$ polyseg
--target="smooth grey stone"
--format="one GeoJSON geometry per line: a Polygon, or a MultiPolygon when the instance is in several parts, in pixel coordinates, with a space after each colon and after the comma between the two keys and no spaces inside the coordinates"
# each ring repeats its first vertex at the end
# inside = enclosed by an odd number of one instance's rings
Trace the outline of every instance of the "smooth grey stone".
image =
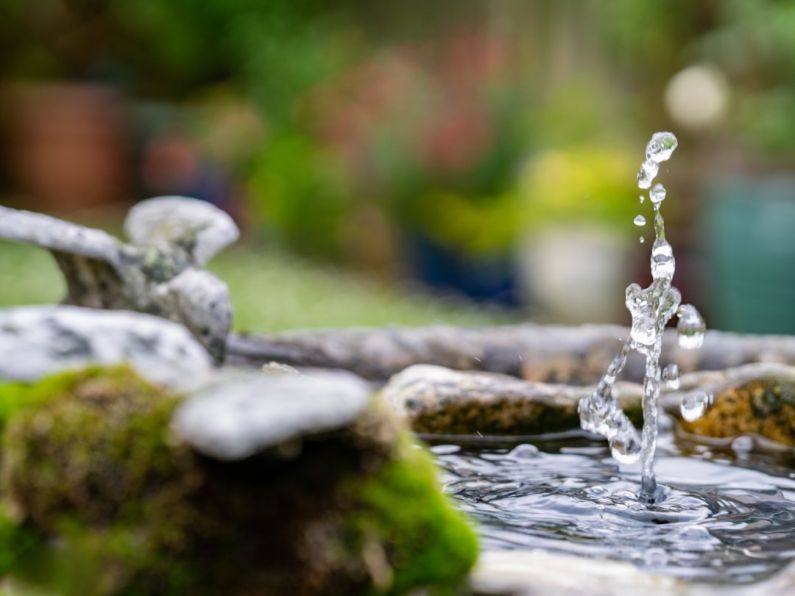
{"type": "Polygon", "coordinates": [[[795,592],[795,563],[792,563],[770,578],[753,584],[743,585],[694,583],[644,571],[626,562],[586,558],[550,553],[539,550],[515,550],[511,551],[487,551],[482,553],[472,574],[470,584],[475,596],[539,596],[551,594],[563,596],[626,596],[630,594],[642,594],[646,596],[753,596],[757,595],[784,596],[795,592]]]}
{"type": "Polygon", "coordinates": [[[47,306],[43,307],[22,307],[0,310],[0,378],[5,380],[32,381],[49,374],[94,364],[113,365],[128,363],[143,377],[176,390],[187,390],[206,380],[214,367],[206,351],[182,326],[155,316],[125,311],[102,311],[70,306],[47,306]]]}
{"type": "Polygon", "coordinates": [[[310,374],[238,371],[222,373],[207,386],[197,391],[177,408],[172,420],[172,427],[175,433],[199,452],[213,458],[227,461],[243,459],[263,450],[309,435],[342,429],[352,424],[365,409],[370,399],[370,386],[359,378],[348,373],[317,371],[310,374]]]}

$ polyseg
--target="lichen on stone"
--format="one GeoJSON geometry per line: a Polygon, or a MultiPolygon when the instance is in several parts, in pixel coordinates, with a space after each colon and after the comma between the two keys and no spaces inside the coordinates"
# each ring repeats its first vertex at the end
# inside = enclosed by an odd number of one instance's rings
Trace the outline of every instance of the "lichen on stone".
{"type": "Polygon", "coordinates": [[[682,421],[682,428],[688,432],[705,436],[723,438],[753,433],[790,446],[795,446],[795,383],[774,378],[760,378],[732,387],[727,388],[715,394],[712,406],[699,418],[692,422],[682,421]]]}

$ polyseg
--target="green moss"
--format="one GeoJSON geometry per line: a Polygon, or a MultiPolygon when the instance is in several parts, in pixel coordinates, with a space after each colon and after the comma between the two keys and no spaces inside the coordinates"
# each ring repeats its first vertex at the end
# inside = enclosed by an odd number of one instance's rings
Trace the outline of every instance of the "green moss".
{"type": "Polygon", "coordinates": [[[0,506],[0,577],[27,564],[36,554],[40,549],[42,542],[41,535],[28,525],[22,523],[11,514],[6,506],[0,506]]]}
{"type": "Polygon", "coordinates": [[[2,445],[3,476],[2,498],[25,517],[24,524],[9,514],[7,505],[0,509],[0,575],[15,574],[36,579],[38,584],[54,588],[59,593],[80,593],[72,576],[86,565],[74,565],[79,558],[73,553],[86,551],[84,546],[92,542],[102,545],[103,557],[95,557],[101,563],[118,550],[110,547],[120,541],[101,540],[94,531],[80,532],[82,546],[73,549],[76,532],[66,530],[76,525],[64,523],[69,511],[79,510],[87,518],[125,516],[124,495],[135,496],[136,486],[154,470],[164,475],[170,471],[163,468],[170,460],[163,438],[163,430],[175,401],[137,376],[130,368],[124,366],[111,368],[93,367],[51,375],[33,383],[0,383],[0,430],[3,434],[2,445]],[[108,501],[102,493],[102,476],[113,482],[117,498],[108,501]],[[49,538],[58,535],[58,549],[49,548],[49,538]],[[124,433],[116,432],[122,417],[124,433]],[[155,418],[148,433],[145,426],[155,418]],[[110,402],[116,402],[116,407],[105,408],[110,402]],[[140,407],[142,402],[149,402],[150,407],[140,407]]]}
{"type": "Polygon", "coordinates": [[[54,375],[32,384],[17,383],[0,385],[0,426],[3,430],[3,497],[22,515],[43,539],[37,554],[21,566],[12,564],[5,568],[37,579],[38,583],[65,594],[108,593],[134,580],[139,574],[158,575],[160,583],[169,584],[181,566],[168,554],[178,548],[182,533],[174,528],[186,523],[179,504],[191,486],[184,473],[192,458],[187,449],[171,445],[168,440],[168,424],[178,398],[146,382],[128,367],[107,368],[96,367],[54,375]],[[49,548],[47,539],[56,538],[57,548],[49,548]]]}
{"type": "Polygon", "coordinates": [[[351,542],[361,549],[375,551],[375,555],[364,555],[371,568],[375,567],[375,583],[374,594],[404,594],[418,588],[424,588],[434,594],[450,594],[460,587],[477,557],[477,540],[474,532],[462,514],[453,507],[438,485],[435,466],[430,455],[410,440],[407,435],[400,440],[397,457],[387,463],[375,474],[356,489],[356,507],[350,515],[348,530],[351,542]],[[386,545],[381,552],[375,545],[386,545]]]}
{"type": "Polygon", "coordinates": [[[180,594],[197,593],[197,574],[192,573],[188,564],[160,548],[143,526],[120,523],[108,526],[87,526],[73,518],[64,518],[58,525],[57,540],[41,544],[33,557],[29,557],[22,566],[15,569],[15,575],[31,584],[61,596],[81,596],[85,594],[180,594]]]}
{"type": "Polygon", "coordinates": [[[127,367],[103,370],[94,368],[47,378],[23,391],[14,412],[9,415],[4,439],[3,458],[5,488],[12,501],[41,527],[52,528],[54,514],[78,510],[86,521],[103,522],[120,515],[127,517],[138,503],[129,496],[142,497],[160,488],[175,471],[175,458],[166,440],[167,423],[178,400],[144,381],[127,367]]]}

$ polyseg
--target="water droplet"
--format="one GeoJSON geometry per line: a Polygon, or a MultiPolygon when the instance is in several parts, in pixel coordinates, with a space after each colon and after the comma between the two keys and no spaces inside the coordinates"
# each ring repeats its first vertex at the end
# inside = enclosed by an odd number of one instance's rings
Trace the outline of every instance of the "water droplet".
{"type": "Polygon", "coordinates": [[[644,236],[640,236],[639,240],[640,244],[641,244],[645,243],[645,239],[644,236]]]}
{"type": "Polygon", "coordinates": [[[752,437],[745,435],[736,437],[732,442],[731,445],[732,450],[736,453],[740,454],[744,454],[748,453],[752,451],[754,446],[754,441],[752,437]]]}
{"type": "Polygon", "coordinates": [[[689,422],[693,422],[702,416],[711,402],[713,396],[703,391],[695,391],[684,396],[680,406],[680,411],[683,419],[689,422]]]}
{"type": "Polygon", "coordinates": [[[705,541],[712,542],[712,537],[708,530],[702,526],[693,525],[682,528],[678,534],[678,539],[691,542],[698,542],[705,541]]]}
{"type": "Polygon", "coordinates": [[[657,239],[654,244],[651,255],[651,271],[653,279],[671,281],[675,271],[675,261],[671,245],[666,240],[657,239]]]}
{"type": "Polygon", "coordinates": [[[696,349],[702,346],[706,329],[706,324],[697,309],[693,306],[689,304],[685,304],[679,307],[677,314],[679,320],[677,325],[678,339],[679,346],[685,349],[696,349]]]}
{"type": "Polygon", "coordinates": [[[666,387],[672,390],[677,390],[680,386],[680,375],[678,366],[674,363],[670,363],[662,370],[662,378],[666,385],[666,387]]]}
{"type": "Polygon", "coordinates": [[[639,227],[644,226],[646,223],[646,219],[643,215],[639,214],[638,216],[637,214],[633,220],[634,224],[639,227]]]}
{"type": "Polygon", "coordinates": [[[667,192],[665,188],[662,184],[658,183],[654,185],[649,194],[650,199],[654,205],[658,205],[664,201],[666,197],[667,192]]]}
{"type": "Polygon", "coordinates": [[[639,194],[639,200],[640,204],[643,204],[645,200],[645,196],[641,194],[640,196],[639,194]]]}
{"type": "Polygon", "coordinates": [[[662,567],[668,562],[668,554],[661,548],[650,548],[643,554],[644,564],[650,567],[662,567]]]}
{"type": "Polygon", "coordinates": [[[509,452],[508,457],[515,459],[532,459],[538,457],[539,452],[538,448],[533,445],[529,444],[519,444],[509,452]]]}
{"type": "Polygon", "coordinates": [[[678,141],[674,134],[670,132],[659,132],[654,133],[646,148],[646,159],[656,163],[660,163],[668,160],[678,145],[678,141]]]}
{"type": "Polygon", "coordinates": [[[641,166],[638,172],[637,177],[638,187],[642,189],[646,189],[650,188],[652,183],[658,172],[659,168],[658,164],[654,161],[646,160],[641,166]]]}

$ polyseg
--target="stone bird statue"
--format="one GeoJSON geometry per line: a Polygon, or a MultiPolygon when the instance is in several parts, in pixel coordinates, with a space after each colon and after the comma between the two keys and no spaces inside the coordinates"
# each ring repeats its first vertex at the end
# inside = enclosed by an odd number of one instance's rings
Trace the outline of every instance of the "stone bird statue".
{"type": "Polygon", "coordinates": [[[0,206],[0,238],[34,244],[50,250],[65,277],[67,288],[66,304],[103,309],[133,310],[157,315],[183,324],[205,347],[218,364],[223,361],[232,320],[232,309],[226,284],[202,268],[217,252],[238,239],[239,231],[233,220],[225,213],[209,203],[184,197],[157,197],[139,203],[132,208],[124,221],[124,229],[131,242],[125,244],[107,233],[41,214],[0,206]]]}

